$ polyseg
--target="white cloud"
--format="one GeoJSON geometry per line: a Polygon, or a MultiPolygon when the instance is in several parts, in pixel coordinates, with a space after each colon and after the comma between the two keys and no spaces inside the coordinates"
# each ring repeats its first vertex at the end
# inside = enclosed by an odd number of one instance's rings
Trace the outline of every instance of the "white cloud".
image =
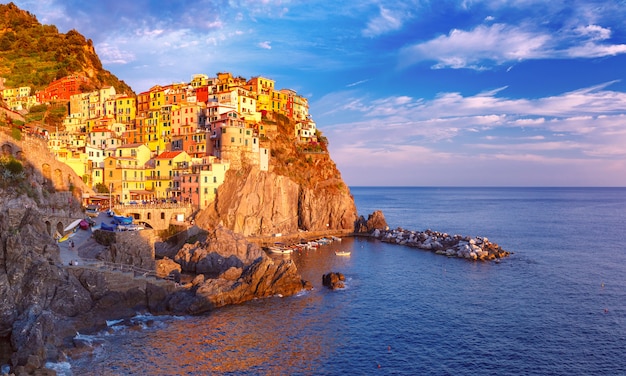
{"type": "Polygon", "coordinates": [[[379,14],[368,22],[366,28],[362,32],[363,35],[367,37],[374,37],[393,31],[400,29],[402,27],[404,20],[407,16],[407,14],[397,11],[391,10],[380,5],[379,10],[379,14]]]}
{"type": "Polygon", "coordinates": [[[616,55],[626,53],[626,44],[618,44],[602,43],[610,38],[612,30],[596,25],[589,25],[556,31],[541,29],[532,24],[517,26],[502,24],[480,25],[471,30],[452,29],[447,35],[442,35],[425,42],[417,43],[402,50],[399,55],[400,66],[407,66],[422,61],[436,61],[432,68],[467,68],[479,70],[487,69],[491,66],[520,61],[536,59],[577,58],[593,58],[616,55]]]}
{"type": "MultiPolygon", "coordinates": [[[[333,158],[343,171],[351,171],[344,176],[350,184],[366,184],[365,169],[360,167],[366,159],[369,169],[394,171],[396,182],[403,181],[405,175],[413,176],[413,184],[444,184],[443,180],[436,182],[419,180],[419,176],[434,165],[440,169],[450,169],[457,177],[481,171],[486,175],[510,171],[509,177],[489,181],[495,185],[512,184],[515,180],[514,170],[533,168],[523,176],[537,175],[536,185],[581,185],[585,179],[593,178],[593,184],[613,184],[610,179],[600,173],[610,165],[618,171],[624,171],[626,154],[626,93],[608,90],[610,82],[548,97],[514,99],[504,97],[504,88],[487,90],[471,96],[465,96],[458,93],[442,93],[431,100],[401,96],[372,99],[360,97],[353,91],[335,93],[314,103],[313,107],[327,108],[329,103],[339,103],[338,98],[343,98],[345,104],[336,112],[316,117],[318,124],[330,139],[333,158]],[[567,176],[576,176],[578,180],[563,180],[567,176]]],[[[518,184],[525,185],[529,183],[520,180],[518,184]]],[[[457,178],[453,184],[460,184],[457,178]]]]}
{"type": "Polygon", "coordinates": [[[132,52],[120,50],[117,46],[112,46],[107,43],[103,43],[96,46],[96,50],[103,64],[127,64],[135,60],[136,58],[132,52]]]}
{"type": "Polygon", "coordinates": [[[258,42],[258,46],[263,49],[268,49],[268,50],[272,49],[271,42],[269,41],[264,41],[259,43],[258,42]]]}
{"type": "Polygon", "coordinates": [[[597,25],[589,25],[585,26],[579,26],[574,30],[583,36],[588,37],[593,40],[605,40],[610,38],[611,34],[611,30],[597,25]]]}

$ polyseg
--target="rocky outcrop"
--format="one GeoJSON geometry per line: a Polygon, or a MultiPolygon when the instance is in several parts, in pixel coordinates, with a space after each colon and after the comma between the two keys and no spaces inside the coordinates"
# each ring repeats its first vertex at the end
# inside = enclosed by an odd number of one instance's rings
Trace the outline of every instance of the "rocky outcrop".
{"type": "Polygon", "coordinates": [[[181,265],[166,256],[165,258],[156,261],[156,271],[157,277],[166,278],[170,276],[179,275],[182,270],[181,265]]]}
{"type": "Polygon", "coordinates": [[[36,209],[15,208],[3,206],[0,215],[0,337],[9,337],[13,353],[11,357],[11,365],[16,368],[36,364],[43,364],[47,358],[54,355],[59,342],[57,334],[65,328],[57,322],[63,318],[75,316],[90,309],[92,302],[90,295],[75,277],[68,273],[60,264],[59,250],[53,239],[46,234],[45,226],[39,219],[36,209]],[[13,220],[21,216],[18,226],[13,220]]]}
{"type": "Polygon", "coordinates": [[[256,167],[251,167],[244,171],[229,171],[225,182],[219,187],[216,201],[196,217],[196,222],[200,227],[209,228],[219,224],[245,236],[297,233],[299,229],[308,231],[331,230],[351,230],[356,218],[356,208],[347,188],[325,187],[309,188],[300,186],[288,177],[261,171],[256,167]]]}
{"type": "Polygon", "coordinates": [[[386,220],[382,211],[378,210],[369,215],[367,220],[361,215],[355,223],[355,233],[372,233],[375,229],[384,230],[389,230],[386,220]]]}
{"type": "Polygon", "coordinates": [[[217,276],[222,273],[233,267],[238,268],[242,268],[250,264],[264,254],[262,250],[253,244],[249,243],[244,236],[233,232],[221,226],[219,226],[208,233],[205,241],[192,244],[185,244],[176,255],[174,259],[181,267],[183,271],[196,274],[204,274],[210,276],[217,276]]]}
{"type": "Polygon", "coordinates": [[[510,255],[510,252],[504,250],[498,245],[489,241],[487,237],[474,237],[458,235],[451,235],[430,230],[427,230],[423,232],[406,230],[399,228],[394,230],[382,231],[377,229],[373,231],[372,236],[386,242],[408,246],[430,251],[450,257],[456,257],[471,260],[496,260],[510,255]]]}
{"type": "Polygon", "coordinates": [[[254,166],[245,171],[237,172],[231,170],[227,174],[225,181],[218,189],[217,198],[212,205],[200,213],[196,218],[196,223],[203,228],[211,228],[218,224],[244,236],[277,233],[285,233],[297,231],[298,205],[298,185],[286,177],[263,172],[254,166]],[[241,178],[240,174],[245,174],[246,178],[241,178]]]}
{"type": "Polygon", "coordinates": [[[239,270],[231,268],[226,274],[231,274],[226,278],[207,279],[197,285],[194,299],[188,307],[187,312],[193,314],[197,314],[230,304],[237,304],[254,299],[275,296],[288,296],[293,295],[305,289],[311,289],[311,284],[302,280],[294,263],[290,259],[276,261],[264,255],[245,268],[240,270],[240,276],[234,279],[239,270]]]}
{"type": "Polygon", "coordinates": [[[0,340],[9,340],[11,353],[6,358],[0,357],[0,366],[8,363],[17,374],[32,374],[47,361],[62,358],[61,350],[64,339],[74,336],[77,331],[104,325],[105,319],[134,316],[138,310],[153,309],[159,313],[165,309],[163,303],[172,291],[173,284],[164,284],[154,279],[152,283],[145,278],[136,278],[132,273],[85,267],[65,267],[61,265],[59,246],[48,234],[38,209],[28,208],[19,200],[10,200],[0,205],[0,340]]]}
{"type": "Polygon", "coordinates": [[[344,280],[345,282],[345,277],[342,273],[334,272],[330,272],[322,276],[322,280],[323,286],[325,286],[332,290],[343,288],[345,287],[344,280]]]}
{"type": "Polygon", "coordinates": [[[183,272],[196,275],[192,282],[186,285],[187,290],[178,292],[167,298],[167,308],[176,313],[199,314],[225,305],[242,303],[253,299],[279,295],[284,296],[294,295],[303,289],[311,288],[311,284],[302,280],[294,263],[290,260],[273,260],[254,244],[249,242],[242,236],[221,226],[208,233],[206,241],[185,245],[176,256],[175,261],[181,265],[183,272]]]}

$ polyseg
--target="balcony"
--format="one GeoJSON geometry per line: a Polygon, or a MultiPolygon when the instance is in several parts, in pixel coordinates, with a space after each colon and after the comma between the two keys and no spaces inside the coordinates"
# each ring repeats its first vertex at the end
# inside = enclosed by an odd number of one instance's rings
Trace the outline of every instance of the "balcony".
{"type": "Polygon", "coordinates": [[[148,181],[167,181],[172,180],[172,177],[166,176],[147,176],[145,179],[148,181]]]}

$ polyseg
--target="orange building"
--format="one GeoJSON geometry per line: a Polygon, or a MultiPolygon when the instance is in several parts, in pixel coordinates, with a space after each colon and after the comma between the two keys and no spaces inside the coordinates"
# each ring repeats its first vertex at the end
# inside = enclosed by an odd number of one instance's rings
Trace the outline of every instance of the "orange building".
{"type": "Polygon", "coordinates": [[[65,100],[69,101],[71,96],[82,92],[81,85],[90,83],[87,77],[80,75],[70,75],[52,82],[41,92],[37,92],[37,100],[41,103],[53,100],[65,100]]]}

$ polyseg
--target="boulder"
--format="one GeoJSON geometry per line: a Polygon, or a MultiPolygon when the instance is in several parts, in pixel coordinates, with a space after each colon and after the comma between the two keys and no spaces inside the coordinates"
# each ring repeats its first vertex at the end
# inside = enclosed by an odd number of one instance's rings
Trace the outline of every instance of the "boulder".
{"type": "Polygon", "coordinates": [[[237,304],[254,299],[275,296],[288,296],[293,295],[305,288],[311,285],[302,280],[294,263],[290,260],[275,261],[264,254],[243,270],[240,277],[235,281],[222,278],[208,279],[198,286],[191,304],[186,309],[186,313],[197,314],[230,304],[237,304]]]}
{"type": "Polygon", "coordinates": [[[386,220],[382,211],[378,210],[369,215],[367,221],[362,215],[357,219],[355,223],[354,230],[357,233],[372,233],[376,230],[389,230],[386,220]]]}
{"type": "Polygon", "coordinates": [[[157,277],[164,278],[168,277],[174,270],[180,273],[182,269],[180,264],[177,263],[173,260],[167,257],[163,257],[165,258],[156,261],[156,271],[157,277]]]}
{"type": "Polygon", "coordinates": [[[183,271],[199,274],[206,274],[210,276],[217,276],[226,271],[232,267],[239,268],[243,268],[265,253],[259,247],[249,242],[241,235],[233,232],[221,226],[208,233],[206,242],[197,242],[193,244],[185,244],[176,255],[174,260],[181,265],[183,271]]]}
{"type": "Polygon", "coordinates": [[[331,273],[324,274],[322,277],[322,281],[323,285],[331,289],[332,290],[336,289],[343,288],[345,287],[344,283],[345,279],[345,276],[341,273],[333,272],[329,272],[331,273]]]}

